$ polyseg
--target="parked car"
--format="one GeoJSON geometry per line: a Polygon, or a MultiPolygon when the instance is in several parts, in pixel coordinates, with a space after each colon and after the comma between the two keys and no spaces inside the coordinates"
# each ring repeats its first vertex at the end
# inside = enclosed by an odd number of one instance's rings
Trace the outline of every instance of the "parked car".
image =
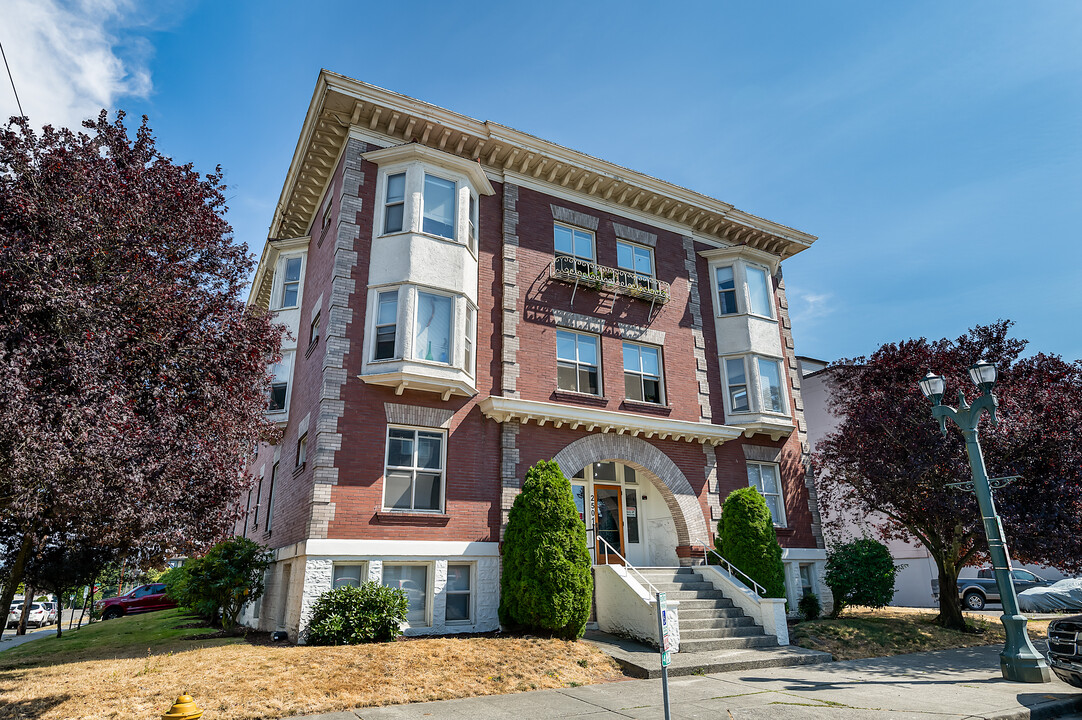
{"type": "Polygon", "coordinates": [[[56,623],[58,620],[58,607],[56,602],[48,601],[40,603],[45,607],[46,613],[46,620],[45,625],[50,625],[56,623]]]}
{"type": "MultiPolygon", "coordinates": [[[[963,605],[967,609],[976,611],[983,610],[988,603],[999,603],[1001,599],[992,568],[986,568],[978,571],[978,578],[957,579],[958,593],[963,605]]],[[[1012,574],[1014,586],[1017,593],[1031,588],[1049,586],[1050,582],[1028,571],[1020,569],[1013,569],[1012,574]]]]}
{"type": "Polygon", "coordinates": [[[1082,688],[1082,615],[1054,620],[1048,625],[1048,644],[1049,650],[1047,658],[1052,669],[1059,678],[1075,687],[1082,688]]]}
{"type": "Polygon", "coordinates": [[[1020,609],[1024,612],[1054,612],[1058,613],[1082,610],[1082,579],[1074,578],[1066,578],[1045,587],[1035,587],[1019,593],[1018,597],[1020,609]]]}
{"type": "Polygon", "coordinates": [[[177,607],[176,603],[166,596],[166,585],[162,583],[154,583],[137,587],[123,595],[96,601],[95,606],[103,620],[113,619],[126,615],[168,609],[177,607]]]}
{"type": "MultiPolygon", "coordinates": [[[[27,626],[41,627],[47,624],[48,612],[45,608],[42,603],[32,603],[30,611],[27,618],[27,626]]],[[[23,606],[22,602],[11,606],[7,619],[7,628],[14,628],[18,626],[21,617],[23,606]]]]}

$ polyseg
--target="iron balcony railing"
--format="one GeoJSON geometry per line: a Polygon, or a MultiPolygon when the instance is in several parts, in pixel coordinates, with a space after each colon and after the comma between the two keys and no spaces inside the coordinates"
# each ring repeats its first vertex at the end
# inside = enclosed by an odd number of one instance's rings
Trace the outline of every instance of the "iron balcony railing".
{"type": "Polygon", "coordinates": [[[603,266],[593,262],[566,255],[557,255],[550,266],[550,277],[576,285],[576,290],[579,285],[625,294],[659,304],[666,304],[671,299],[670,284],[651,277],[627,270],[603,266]]]}

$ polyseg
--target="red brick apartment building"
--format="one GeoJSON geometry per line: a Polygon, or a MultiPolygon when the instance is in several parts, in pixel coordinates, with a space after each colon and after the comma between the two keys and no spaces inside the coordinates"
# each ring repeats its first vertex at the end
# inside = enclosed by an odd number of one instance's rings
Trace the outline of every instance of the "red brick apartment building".
{"type": "Polygon", "coordinates": [[[806,467],[806,427],[780,262],[810,246],[815,237],[743,212],[717,200],[491,122],[484,122],[323,70],[309,106],[248,302],[276,313],[293,336],[276,368],[269,415],[285,430],[280,445],[260,447],[248,466],[258,486],[244,499],[249,512],[236,531],[276,550],[266,596],[244,615],[250,625],[297,635],[315,598],[333,586],[372,579],[409,590],[409,633],[487,631],[498,627],[499,541],[526,469],[541,459],[555,459],[569,478],[599,564],[670,567],[700,563],[727,493],[752,483],[770,503],[784,553],[791,604],[808,587],[816,591],[825,557],[814,488],[806,467]]]}

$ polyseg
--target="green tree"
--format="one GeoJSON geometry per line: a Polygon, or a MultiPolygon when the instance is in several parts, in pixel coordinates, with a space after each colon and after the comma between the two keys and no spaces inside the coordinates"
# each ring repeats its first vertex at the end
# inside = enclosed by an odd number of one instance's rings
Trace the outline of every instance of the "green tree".
{"type": "Polygon", "coordinates": [[[241,610],[245,603],[253,601],[261,597],[265,589],[263,577],[272,560],[272,553],[266,548],[246,538],[235,537],[216,544],[201,558],[190,559],[184,566],[185,573],[178,574],[177,580],[183,579],[183,588],[179,582],[166,582],[170,595],[176,588],[183,600],[178,596],[177,601],[198,611],[209,605],[220,611],[221,628],[228,630],[235,626],[241,610]]]}
{"type": "Polygon", "coordinates": [[[781,558],[782,552],[777,540],[771,515],[765,500],[755,487],[747,487],[733,491],[725,500],[717,528],[715,547],[721,555],[764,588],[768,597],[785,598],[784,570],[781,558]]]}
{"type": "Polygon", "coordinates": [[[831,617],[836,618],[844,607],[854,605],[878,608],[888,605],[894,594],[895,580],[898,570],[888,549],[883,543],[871,538],[862,538],[833,548],[828,554],[824,581],[831,589],[834,601],[831,617]]]}
{"type": "Polygon", "coordinates": [[[593,588],[590,558],[586,542],[585,528],[573,503],[570,484],[555,461],[540,461],[527,471],[522,492],[516,499],[510,512],[502,550],[501,601],[499,612],[502,624],[573,639],[581,636],[589,617],[593,588]]]}

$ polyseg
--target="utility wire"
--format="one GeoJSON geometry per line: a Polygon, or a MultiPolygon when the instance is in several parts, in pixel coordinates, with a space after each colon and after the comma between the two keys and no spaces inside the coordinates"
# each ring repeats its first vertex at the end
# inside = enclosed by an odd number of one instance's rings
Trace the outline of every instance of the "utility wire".
{"type": "Polygon", "coordinates": [[[3,52],[2,42],[0,42],[0,54],[3,58],[15,97],[19,111],[20,116],[26,116],[21,106],[21,102],[18,95],[12,74],[11,75],[10,67],[6,58],[6,53],[3,52]]]}

